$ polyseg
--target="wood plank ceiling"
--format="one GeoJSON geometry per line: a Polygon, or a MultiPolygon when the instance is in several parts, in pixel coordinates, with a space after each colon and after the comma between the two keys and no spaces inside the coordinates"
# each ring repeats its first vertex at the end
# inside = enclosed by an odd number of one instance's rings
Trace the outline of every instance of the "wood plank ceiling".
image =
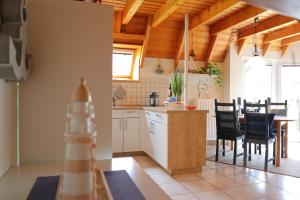
{"type": "Polygon", "coordinates": [[[193,49],[195,53],[195,60],[206,61],[223,62],[230,44],[237,44],[239,52],[246,47],[253,47],[252,37],[253,35],[253,22],[255,17],[259,17],[259,21],[257,27],[257,40],[264,56],[271,50],[280,51],[286,51],[289,45],[300,40],[300,23],[293,18],[284,16],[274,11],[268,10],[250,5],[238,0],[102,0],[102,4],[113,5],[115,10],[114,31],[114,43],[143,44],[143,54],[147,57],[166,58],[178,60],[183,58],[183,40],[184,15],[188,13],[190,17],[190,49],[193,49]]]}

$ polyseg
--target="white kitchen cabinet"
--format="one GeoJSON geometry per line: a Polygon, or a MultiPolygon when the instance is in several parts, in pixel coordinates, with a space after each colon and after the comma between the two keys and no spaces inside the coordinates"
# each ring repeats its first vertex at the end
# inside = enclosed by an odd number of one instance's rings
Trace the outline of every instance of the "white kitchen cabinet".
{"type": "Polygon", "coordinates": [[[150,131],[145,114],[145,113],[142,109],[140,112],[140,150],[145,152],[145,153],[149,154],[149,150],[151,146],[150,143],[150,136],[149,131],[150,131]]]}
{"type": "Polygon", "coordinates": [[[112,117],[113,115],[112,124],[112,149],[113,153],[128,152],[140,151],[140,125],[139,110],[113,110],[112,117]]]}
{"type": "Polygon", "coordinates": [[[161,118],[164,119],[168,119],[166,118],[168,117],[163,114],[158,114],[162,116],[157,116],[157,114],[146,112],[147,121],[149,128],[148,136],[145,140],[146,147],[145,152],[163,167],[167,168],[168,154],[168,128],[166,124],[165,125],[165,120],[157,120],[161,118]]]}
{"type": "Polygon", "coordinates": [[[139,135],[140,135],[139,130],[139,118],[124,118],[124,152],[129,152],[138,151],[140,150],[140,146],[139,141],[140,140],[139,135]]]}
{"type": "Polygon", "coordinates": [[[123,119],[112,119],[112,151],[115,152],[123,152],[123,119]]]}

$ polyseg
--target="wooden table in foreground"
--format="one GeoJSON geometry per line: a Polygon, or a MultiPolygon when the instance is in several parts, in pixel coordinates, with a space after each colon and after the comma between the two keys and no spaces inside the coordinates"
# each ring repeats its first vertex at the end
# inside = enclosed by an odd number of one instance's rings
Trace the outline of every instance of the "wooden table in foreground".
{"type": "Polygon", "coordinates": [[[154,182],[134,160],[130,157],[125,157],[127,158],[114,158],[110,160],[97,161],[97,163],[103,171],[108,171],[125,170],[141,192],[147,200],[170,200],[170,197],[154,182]]]}
{"type": "MultiPolygon", "coordinates": [[[[276,150],[275,165],[276,167],[280,167],[280,162],[281,144],[280,146],[281,138],[281,127],[283,124],[285,128],[284,143],[285,149],[284,154],[284,158],[288,158],[288,126],[289,122],[294,121],[296,121],[297,120],[293,118],[288,116],[275,116],[274,120],[274,124],[276,128],[277,132],[276,133],[276,150]]],[[[244,120],[244,116],[242,115],[243,116],[239,116],[239,120],[242,121],[244,120]]]]}

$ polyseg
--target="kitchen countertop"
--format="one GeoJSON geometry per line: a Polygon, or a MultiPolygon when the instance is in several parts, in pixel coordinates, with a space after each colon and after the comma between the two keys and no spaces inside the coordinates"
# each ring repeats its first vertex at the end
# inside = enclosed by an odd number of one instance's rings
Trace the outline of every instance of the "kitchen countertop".
{"type": "Polygon", "coordinates": [[[119,105],[117,106],[112,106],[112,110],[126,110],[137,109],[141,110],[145,107],[141,105],[119,105]]]}
{"type": "Polygon", "coordinates": [[[145,112],[146,111],[157,112],[163,113],[176,112],[203,112],[208,113],[208,111],[206,110],[193,110],[193,111],[182,108],[178,108],[162,107],[144,107],[145,112]]]}

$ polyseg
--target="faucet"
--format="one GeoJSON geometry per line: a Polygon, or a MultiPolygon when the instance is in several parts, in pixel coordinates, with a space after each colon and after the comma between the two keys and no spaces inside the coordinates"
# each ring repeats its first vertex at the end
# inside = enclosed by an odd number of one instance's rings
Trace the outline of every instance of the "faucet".
{"type": "Polygon", "coordinates": [[[114,95],[112,98],[112,104],[115,108],[116,106],[117,108],[118,100],[114,95]]]}

